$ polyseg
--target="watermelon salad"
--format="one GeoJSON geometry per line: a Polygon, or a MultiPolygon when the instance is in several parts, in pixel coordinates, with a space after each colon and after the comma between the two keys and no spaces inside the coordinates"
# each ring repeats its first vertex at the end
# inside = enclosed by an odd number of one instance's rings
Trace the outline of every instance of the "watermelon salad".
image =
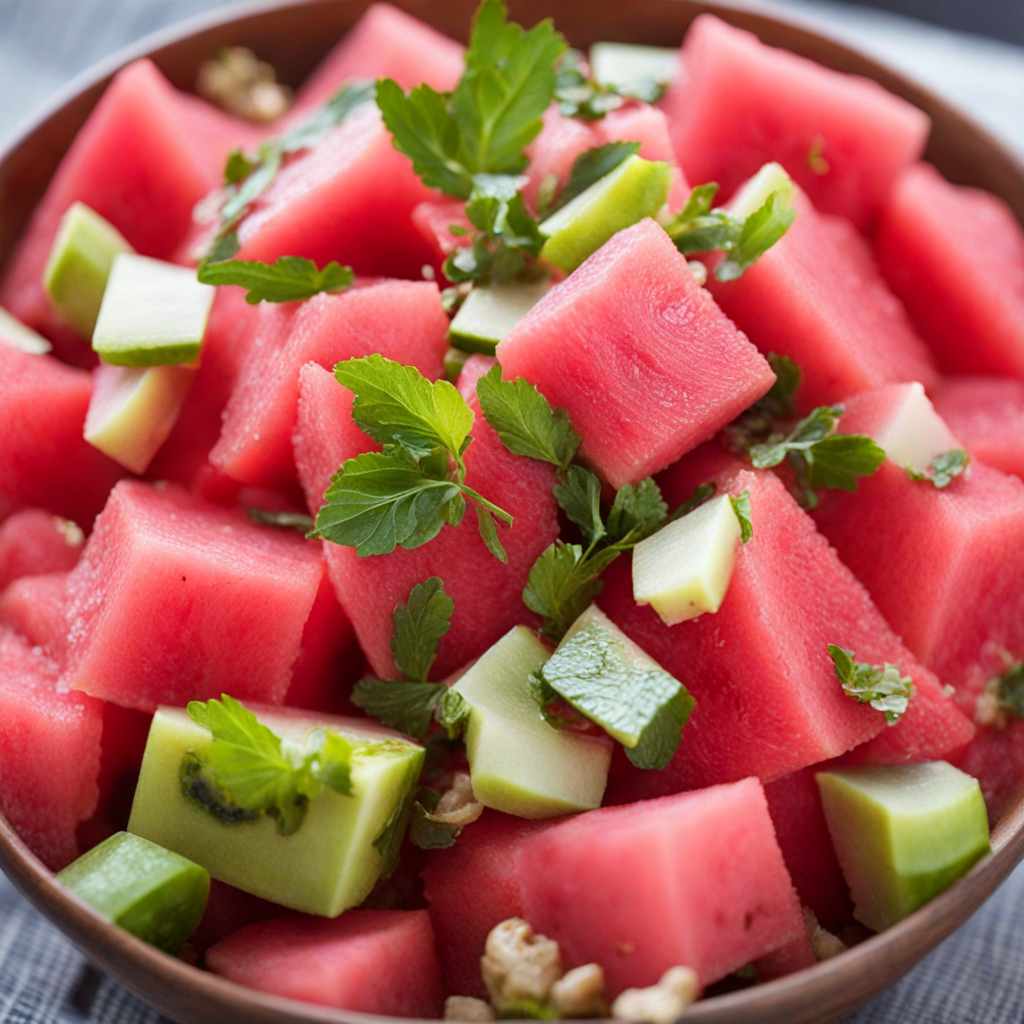
{"type": "Polygon", "coordinates": [[[0,280],[0,810],[35,856],[104,918],[195,966],[261,991],[351,1010],[421,1018],[612,1017],[669,1024],[697,999],[810,968],[914,913],[990,853],[990,833],[1024,778],[1024,234],[1000,199],[950,183],[923,160],[929,118],[875,83],[819,67],[704,13],[676,51],[608,43],[575,52],[548,20],[528,29],[509,22],[503,0],[483,0],[466,48],[390,5],[374,4],[293,97],[249,50],[227,50],[201,69],[198,96],[179,93],[147,59],[116,74],[62,161],[0,280]]]}

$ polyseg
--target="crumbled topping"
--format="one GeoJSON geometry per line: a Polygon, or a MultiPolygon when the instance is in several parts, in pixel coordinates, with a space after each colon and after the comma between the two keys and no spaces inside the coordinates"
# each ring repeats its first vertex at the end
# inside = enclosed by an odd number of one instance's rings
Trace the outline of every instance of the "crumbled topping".
{"type": "Polygon", "coordinates": [[[607,1012],[607,1005],[605,1001],[605,981],[603,969],[595,962],[570,970],[552,986],[550,996],[552,1007],[563,1018],[576,1018],[605,1017],[607,1012]]]}
{"type": "Polygon", "coordinates": [[[493,1008],[485,1001],[473,997],[451,996],[446,999],[444,1009],[444,1020],[451,1021],[469,1022],[469,1024],[485,1024],[496,1019],[496,1014],[493,1008]]]}
{"type": "Polygon", "coordinates": [[[996,678],[989,681],[983,691],[976,700],[974,717],[977,724],[983,727],[993,727],[999,729],[1005,729],[1008,723],[1008,716],[1006,707],[1000,697],[1000,678],[996,678]]]}
{"type": "Polygon", "coordinates": [[[806,906],[802,908],[805,926],[813,954],[818,962],[830,959],[846,951],[848,947],[837,936],[821,927],[813,911],[806,906]]]}
{"type": "Polygon", "coordinates": [[[690,271],[697,284],[702,287],[706,285],[708,274],[706,265],[702,262],[698,260],[688,260],[688,266],[690,271]]]}
{"type": "Polygon", "coordinates": [[[481,963],[483,979],[490,995],[492,1004],[499,1014],[524,1003],[541,1004],[548,1000],[552,987],[562,976],[561,958],[558,944],[544,936],[535,934],[529,924],[520,918],[511,918],[496,926],[488,935],[481,963]]]}
{"type": "Polygon", "coordinates": [[[56,530],[61,534],[65,542],[69,547],[78,548],[84,544],[85,537],[83,531],[75,522],[54,515],[53,519],[56,530]]]}
{"type": "Polygon", "coordinates": [[[196,89],[200,95],[236,116],[258,123],[275,121],[290,109],[293,99],[291,90],[277,82],[276,72],[270,64],[259,60],[251,50],[243,47],[232,47],[221,50],[216,59],[204,61],[199,68],[196,89]]]}
{"type": "Polygon", "coordinates": [[[464,772],[454,774],[451,786],[441,796],[432,814],[433,818],[450,825],[464,826],[478,820],[483,812],[483,806],[475,800],[469,774],[464,772]]]}
{"type": "Polygon", "coordinates": [[[695,970],[684,966],[677,966],[667,970],[656,985],[640,989],[626,989],[614,1001],[611,1010],[613,1018],[647,1024],[673,1024],[689,1006],[697,1000],[700,992],[700,982],[695,970]]]}

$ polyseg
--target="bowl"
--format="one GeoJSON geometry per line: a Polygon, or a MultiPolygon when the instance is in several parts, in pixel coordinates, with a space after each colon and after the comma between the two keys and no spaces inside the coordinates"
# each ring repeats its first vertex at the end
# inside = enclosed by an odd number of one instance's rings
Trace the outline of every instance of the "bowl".
{"type": "MultiPolygon", "coordinates": [[[[115,71],[134,59],[149,55],[177,87],[191,90],[199,64],[227,45],[246,45],[274,64],[284,82],[295,86],[363,12],[367,0],[286,0],[272,4],[242,4],[154,35],[107,60],[66,87],[0,150],[0,267],[8,259],[24,225],[61,158],[115,71]]],[[[696,15],[709,11],[758,35],[764,42],[797,52],[828,67],[869,77],[928,112],[934,127],[926,155],[952,182],[980,187],[1003,197],[1024,224],[1024,167],[984,130],[925,90],[883,66],[820,35],[750,11],[683,0],[633,0],[628,4],[596,3],[592,0],[511,0],[511,15],[527,26],[554,12],[558,26],[575,46],[584,47],[599,39],[676,46],[696,15]]],[[[910,917],[837,958],[773,982],[701,1001],[686,1013],[692,1024],[819,1024],[849,1013],[892,984],[975,912],[1024,857],[1024,788],[993,827],[992,852],[961,880],[910,917]]],[[[259,1024],[380,1024],[384,1018],[297,1002],[249,990],[162,953],[108,923],[58,883],[0,815],[0,866],[24,895],[96,965],[169,1018],[184,1024],[223,1024],[226,1020],[259,1024]]],[[[477,0],[391,0],[455,38],[465,39],[477,0]]]]}

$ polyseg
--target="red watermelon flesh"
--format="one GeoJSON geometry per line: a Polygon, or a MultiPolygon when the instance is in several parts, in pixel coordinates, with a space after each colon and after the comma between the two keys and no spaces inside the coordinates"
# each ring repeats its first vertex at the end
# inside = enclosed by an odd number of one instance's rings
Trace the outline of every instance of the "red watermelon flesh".
{"type": "Polygon", "coordinates": [[[957,438],[968,450],[972,458],[1003,472],[1024,478],[1024,382],[1010,378],[979,376],[946,377],[931,396],[936,410],[957,438]]]}
{"type": "Polygon", "coordinates": [[[692,499],[696,488],[708,483],[718,486],[717,481],[728,479],[737,472],[749,467],[749,462],[727,449],[715,439],[699,446],[657,476],[656,480],[671,511],[692,499]]]}
{"type": "Polygon", "coordinates": [[[102,722],[100,702],[83,694],[58,692],[58,666],[12,631],[0,627],[0,810],[28,846],[51,870],[60,870],[78,856],[75,827],[91,815],[97,804],[102,722]]]}
{"type": "Polygon", "coordinates": [[[293,157],[239,225],[240,259],[270,262],[287,255],[307,257],[321,266],[333,260],[353,267],[359,274],[419,278],[432,253],[410,218],[417,204],[436,196],[415,176],[410,159],[396,150],[375,106],[369,106],[353,115],[316,146],[293,157]]]}
{"type": "Polygon", "coordinates": [[[296,916],[281,906],[244,892],[211,877],[209,896],[203,917],[198,927],[188,941],[201,956],[211,947],[245,927],[287,915],[296,916]]]}
{"type": "MultiPolygon", "coordinates": [[[[398,603],[406,601],[413,586],[432,576],[440,576],[455,604],[451,630],[441,641],[432,676],[442,679],[485,651],[516,623],[536,621],[522,603],[521,594],[534,561],[558,535],[557,507],[551,492],[556,479],[550,466],[510,454],[480,414],[474,390],[462,391],[477,417],[466,459],[468,484],[486,497],[490,496],[516,519],[513,528],[498,526],[500,538],[508,554],[508,564],[500,565],[481,540],[471,511],[457,529],[447,525],[430,543],[412,550],[398,549],[387,555],[358,557],[354,549],[324,542],[324,548],[338,600],[350,618],[373,671],[382,678],[392,678],[395,670],[390,647],[393,611],[398,603]]],[[[303,399],[295,445],[303,484],[311,500],[311,512],[320,507],[329,478],[345,460],[377,447],[351,425],[351,398],[339,385],[329,389],[327,378],[307,369],[303,379],[303,399]]]]}
{"type": "Polygon", "coordinates": [[[681,52],[685,72],[662,101],[669,116],[676,153],[690,182],[718,181],[724,199],[766,162],[779,161],[821,210],[849,218],[860,230],[873,224],[901,172],[922,155],[931,123],[924,113],[870,80],[833,71],[805,58],[761,44],[753,34],[731,26],[710,15],[701,15],[692,23],[681,52]]]}
{"type": "Polygon", "coordinates": [[[722,309],[763,353],[775,352],[795,360],[804,375],[797,399],[802,412],[890,382],[918,381],[930,388],[938,379],[926,346],[916,335],[899,301],[889,290],[866,243],[846,221],[817,212],[799,190],[794,198],[798,215],[786,235],[737,280],[722,284],[711,275],[707,285],[722,309]]]}
{"type": "Polygon", "coordinates": [[[535,207],[538,191],[542,183],[548,176],[555,175],[563,185],[569,176],[575,159],[586,151],[599,145],[596,133],[591,125],[578,119],[564,117],[560,111],[556,103],[544,111],[542,129],[526,150],[530,160],[527,172],[530,180],[522,189],[524,196],[531,207],[535,207]]]}
{"type": "Polygon", "coordinates": [[[248,987],[275,995],[354,1011],[404,1017],[437,1018],[441,1013],[443,998],[439,968],[429,916],[426,911],[356,910],[331,920],[291,915],[247,926],[206,951],[206,964],[212,971],[248,987]]]}
{"type": "Polygon", "coordinates": [[[12,628],[26,638],[31,645],[40,647],[57,665],[62,665],[66,656],[68,630],[66,613],[68,572],[59,572],[35,576],[22,576],[0,593],[0,625],[12,628]]]}
{"type": "Polygon", "coordinates": [[[289,313],[277,304],[263,303],[252,305],[245,301],[245,292],[242,288],[224,287],[218,289],[202,346],[201,362],[175,427],[148,468],[147,475],[152,479],[170,480],[188,486],[194,485],[220,435],[223,412],[235,384],[258,337],[263,345],[277,346],[283,343],[283,336],[290,319],[289,313]]]}
{"type": "Polygon", "coordinates": [[[522,377],[536,385],[554,406],[565,408],[583,439],[579,454],[615,489],[664,468],[721,428],[767,391],[775,378],[765,360],[725,316],[707,292],[696,284],[686,261],[659,226],[650,218],[616,235],[561,284],[549,291],[497,347],[505,379],[522,377]]]}
{"type": "Polygon", "coordinates": [[[464,829],[453,848],[430,852],[423,872],[424,890],[435,935],[445,987],[449,994],[487,999],[480,963],[489,932],[502,921],[523,915],[523,896],[526,881],[518,865],[524,838],[550,826],[549,822],[530,821],[487,810],[482,818],[464,829]]]}
{"type": "Polygon", "coordinates": [[[754,778],[623,807],[607,807],[564,820],[522,840],[518,869],[524,885],[523,915],[536,930],[559,941],[567,968],[597,961],[603,966],[610,997],[628,987],[653,985],[673,965],[691,966],[706,986],[753,961],[794,943],[807,941],[800,907],[778,846],[761,784],[754,778]]]}
{"type": "Polygon", "coordinates": [[[813,911],[819,923],[827,930],[837,932],[853,920],[853,906],[828,830],[814,773],[821,766],[811,766],[771,782],[765,786],[765,794],[778,841],[788,870],[801,902],[813,911]]]}
{"type": "Polygon", "coordinates": [[[0,591],[20,577],[65,572],[74,567],[81,552],[81,539],[68,534],[61,521],[43,509],[25,509],[12,515],[0,524],[0,591]]]}
{"type": "Polygon", "coordinates": [[[237,699],[282,704],[309,613],[322,577],[318,549],[293,531],[255,526],[243,514],[209,504],[170,484],[163,490],[127,480],[116,487],[68,583],[69,653],[67,681],[71,687],[129,708],[151,712],[160,704],[180,705],[229,693],[237,699]]]}
{"type": "Polygon", "coordinates": [[[463,365],[458,378],[458,388],[463,395],[468,397],[475,395],[478,381],[488,373],[498,363],[496,358],[479,353],[471,354],[463,365]]]}
{"type": "MultiPolygon", "coordinates": [[[[944,490],[910,478],[903,469],[887,461],[873,477],[860,481],[857,495],[836,491],[824,492],[813,517],[822,531],[871,594],[883,615],[925,666],[962,694],[982,668],[991,648],[1006,648],[1016,659],[1024,655],[1024,595],[1019,584],[1024,572],[1024,483],[979,463],[971,465],[969,478],[957,477],[944,490]]],[[[874,436],[886,413],[870,395],[850,400],[839,430],[853,429],[874,436]]]]}
{"type": "Polygon", "coordinates": [[[974,740],[957,756],[949,759],[955,765],[978,780],[985,800],[991,823],[997,822],[1012,805],[1020,794],[1024,775],[1024,722],[1012,721],[1004,727],[979,728],[974,740]]]}
{"type": "Polygon", "coordinates": [[[88,532],[97,513],[101,510],[112,485],[125,471],[83,439],[83,429],[92,389],[91,376],[85,371],[68,367],[49,356],[31,355],[0,344],[0,520],[24,507],[41,507],[72,520],[88,532]]]}
{"type": "Polygon", "coordinates": [[[431,264],[439,274],[447,256],[458,247],[468,245],[472,240],[473,226],[465,213],[465,204],[456,200],[441,200],[421,202],[413,210],[412,219],[431,251],[431,264]],[[450,229],[452,225],[466,233],[454,235],[450,229]]]}
{"type": "Polygon", "coordinates": [[[321,580],[309,617],[306,622],[299,653],[292,670],[292,678],[285,701],[287,706],[345,716],[354,716],[360,713],[348,700],[351,689],[364,673],[365,663],[351,624],[338,603],[324,561],[321,580]]]}
{"type": "Polygon", "coordinates": [[[622,755],[613,760],[606,802],[620,803],[757,775],[764,783],[845,752],[885,730],[885,718],[880,712],[845,697],[826,647],[832,642],[854,650],[862,661],[913,664],[912,677],[917,667],[860,586],[777,478],[769,473],[744,471],[722,482],[722,491],[737,494],[749,489],[754,537],[740,548],[730,585],[720,611],[668,628],[651,608],[634,604],[629,559],[622,558],[605,574],[605,588],[597,603],[619,627],[688,688],[697,701],[677,752],[666,769],[658,772],[636,770],[622,755]]]}
{"type": "Polygon", "coordinates": [[[312,73],[299,92],[291,121],[296,113],[304,113],[328,100],[340,86],[350,79],[369,79],[392,78],[407,91],[425,82],[437,91],[451,91],[463,73],[463,47],[425,23],[389,4],[375,3],[368,7],[360,19],[312,73]]]}
{"type": "Polygon", "coordinates": [[[932,166],[922,163],[909,168],[899,179],[881,218],[875,241],[876,256],[893,291],[903,300],[922,337],[930,346],[940,370],[950,373],[980,373],[1024,377],[1024,232],[1005,202],[988,192],[949,184],[932,166]]]}
{"type": "Polygon", "coordinates": [[[42,275],[62,215],[74,201],[81,201],[112,223],[140,254],[168,259],[190,229],[194,204],[220,182],[232,137],[239,145],[250,142],[252,128],[191,97],[176,92],[151,61],[144,59],[131,64],[116,76],[67,153],[33,215],[0,287],[0,303],[30,326],[49,334],[56,324],[42,287],[42,275]]]}
{"type": "Polygon", "coordinates": [[[416,368],[432,380],[442,375],[448,320],[441,307],[438,289],[434,283],[390,281],[379,285],[355,289],[339,296],[320,295],[298,307],[283,343],[275,330],[262,333],[253,346],[225,412],[222,434],[210,459],[229,476],[244,483],[275,486],[294,482],[296,474],[292,443],[299,392],[299,371],[310,360],[328,368],[345,359],[376,353],[416,368]]]}

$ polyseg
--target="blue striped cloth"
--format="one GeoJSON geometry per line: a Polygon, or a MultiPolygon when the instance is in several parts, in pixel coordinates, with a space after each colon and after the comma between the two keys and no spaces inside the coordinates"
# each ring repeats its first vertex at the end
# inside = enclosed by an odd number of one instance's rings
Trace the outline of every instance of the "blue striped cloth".
{"type": "MultiPolygon", "coordinates": [[[[757,5],[819,28],[885,60],[958,103],[1024,155],[1024,50],[1002,43],[959,35],[885,14],[817,0],[775,0],[757,5]]],[[[900,983],[844,1024],[1021,1024],[1024,1020],[1024,868],[1020,869],[968,924],[928,957],[900,983]]],[[[222,5],[225,0],[0,0],[0,139],[70,77],[117,48],[176,20],[222,5]]],[[[61,934],[31,909],[0,874],[0,1024],[158,1024],[165,1019],[91,967],[61,934]]],[[[557,19],[558,0],[550,4],[557,19]]]]}

